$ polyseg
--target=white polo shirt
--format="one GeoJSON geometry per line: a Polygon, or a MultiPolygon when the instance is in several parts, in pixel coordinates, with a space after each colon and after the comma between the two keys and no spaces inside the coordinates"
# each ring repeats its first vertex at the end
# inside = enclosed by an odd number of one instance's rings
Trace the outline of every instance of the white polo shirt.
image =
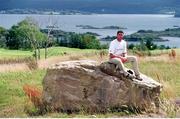
{"type": "Polygon", "coordinates": [[[111,53],[117,56],[121,56],[123,52],[124,53],[127,53],[127,45],[126,41],[122,40],[120,42],[116,39],[112,41],[111,42],[109,48],[109,53],[111,53]]]}

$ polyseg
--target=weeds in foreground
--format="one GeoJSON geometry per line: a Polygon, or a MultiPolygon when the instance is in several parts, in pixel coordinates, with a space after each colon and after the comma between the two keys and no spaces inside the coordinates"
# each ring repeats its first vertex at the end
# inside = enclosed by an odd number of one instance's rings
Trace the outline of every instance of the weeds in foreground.
{"type": "Polygon", "coordinates": [[[33,58],[29,58],[26,63],[26,64],[30,70],[33,70],[38,68],[38,64],[36,60],[33,58]]]}
{"type": "Polygon", "coordinates": [[[35,86],[25,85],[23,86],[23,90],[25,93],[29,98],[34,105],[36,107],[40,107],[42,104],[42,99],[41,101],[42,97],[42,91],[41,91],[37,88],[35,86]]]}
{"type": "Polygon", "coordinates": [[[172,118],[176,117],[176,116],[178,109],[178,108],[174,102],[170,100],[165,99],[161,99],[161,105],[160,106],[163,111],[166,111],[164,112],[168,115],[167,116],[172,118]]]}
{"type": "Polygon", "coordinates": [[[25,63],[29,62],[30,59],[32,59],[32,57],[27,57],[23,58],[13,58],[9,59],[11,58],[6,58],[0,59],[0,64],[10,64],[21,63],[25,63]]]}

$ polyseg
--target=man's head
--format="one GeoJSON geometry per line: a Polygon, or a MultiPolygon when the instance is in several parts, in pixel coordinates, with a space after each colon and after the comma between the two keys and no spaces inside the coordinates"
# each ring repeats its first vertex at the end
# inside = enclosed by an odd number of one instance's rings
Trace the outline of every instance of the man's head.
{"type": "Polygon", "coordinates": [[[120,41],[123,39],[124,33],[123,31],[117,31],[117,40],[120,41]]]}

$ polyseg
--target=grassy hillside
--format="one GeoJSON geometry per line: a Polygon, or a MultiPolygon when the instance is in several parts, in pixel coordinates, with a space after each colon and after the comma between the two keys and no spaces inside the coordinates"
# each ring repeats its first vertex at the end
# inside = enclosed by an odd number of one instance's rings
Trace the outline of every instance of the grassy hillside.
{"type": "Polygon", "coordinates": [[[12,0],[8,0],[6,1],[2,1],[0,5],[0,10],[15,9],[19,8],[20,9],[28,9],[26,8],[33,9],[38,9],[42,10],[46,9],[57,10],[74,10],[90,12],[97,13],[106,13],[104,14],[111,13],[115,13],[113,14],[122,13],[126,14],[129,13],[137,13],[141,14],[146,13],[152,14],[153,13],[159,13],[159,11],[163,10],[167,11],[172,10],[179,7],[179,0],[157,0],[153,1],[145,0],[119,0],[121,1],[115,0],[108,1],[106,0],[75,0],[77,1],[71,0],[30,0],[32,1],[26,0],[15,0],[17,1],[12,0]]]}
{"type": "MultiPolygon", "coordinates": [[[[0,51],[0,64],[4,64],[17,63],[25,63],[23,62],[27,63],[31,57],[32,59],[33,57],[33,52],[31,51],[12,50],[4,49],[1,48],[0,51]]],[[[48,52],[47,57],[48,58],[55,56],[67,56],[79,54],[89,54],[99,52],[98,50],[90,49],[79,49],[75,48],[59,47],[50,47],[52,48],[48,48],[48,52]]],[[[40,55],[41,59],[45,59],[45,50],[43,49],[40,50],[40,55]]]]}
{"type": "Polygon", "coordinates": [[[27,57],[32,56],[32,52],[28,51],[14,50],[9,50],[0,48],[0,59],[4,59],[5,57],[6,59],[10,58],[8,59],[13,58],[23,58],[27,57]]]}
{"type": "MultiPolygon", "coordinates": [[[[66,54],[74,54],[78,52],[79,53],[86,53],[94,51],[98,51],[97,50],[89,49],[79,49],[75,48],[59,47],[51,47],[53,48],[49,48],[48,51],[48,57],[56,56],[60,56],[66,54]]],[[[34,52],[29,51],[15,50],[4,49],[0,48],[0,59],[10,59],[21,58],[32,57],[33,53],[34,52]]],[[[41,58],[44,58],[44,49],[41,49],[41,58]]]]}
{"type": "MultiPolygon", "coordinates": [[[[52,48],[48,48],[48,53],[47,57],[49,58],[55,56],[71,55],[75,55],[91,53],[99,52],[101,50],[91,49],[79,49],[75,48],[59,47],[50,47],[52,48]]],[[[31,51],[15,50],[4,49],[0,48],[0,60],[17,59],[21,59],[28,58],[33,56],[33,52],[31,51]]],[[[169,51],[167,50],[155,50],[151,51],[152,56],[153,55],[157,55],[162,53],[166,53],[169,51]]],[[[45,51],[44,49],[41,49],[40,53],[41,55],[41,59],[44,59],[45,55],[44,57],[45,51]]],[[[104,50],[107,51],[109,50],[104,50]]]]}
{"type": "MultiPolygon", "coordinates": [[[[23,91],[23,86],[26,84],[32,85],[42,90],[42,80],[46,73],[46,69],[35,69],[37,70],[29,71],[30,70],[25,71],[9,72],[0,73],[0,95],[1,93],[0,100],[0,117],[30,117],[27,112],[29,110],[34,113],[36,110],[25,95],[23,91]]],[[[180,97],[180,72],[179,74],[180,68],[180,49],[177,49],[176,52],[177,56],[176,59],[171,59],[168,54],[164,54],[155,56],[151,56],[139,57],[139,63],[140,71],[145,74],[149,76],[162,83],[164,87],[161,95],[161,99],[172,99],[180,97]]],[[[96,50],[85,50],[75,49],[60,47],[61,48],[56,47],[48,50],[50,51],[49,57],[55,56],[59,55],[62,59],[63,58],[64,52],[71,54],[76,54],[77,57],[81,55],[81,53],[88,54],[86,53],[96,52],[96,50]]],[[[2,49],[1,50],[0,55],[1,55],[7,58],[13,57],[22,56],[26,57],[31,55],[31,52],[27,51],[10,51],[2,49]],[[13,54],[16,53],[16,55],[13,54]]],[[[48,113],[42,116],[44,117],[93,117],[90,115],[86,114],[82,113],[69,115],[60,113],[48,113]]],[[[121,113],[99,114],[95,115],[98,117],[119,117],[125,114],[127,115],[129,113],[121,113]]],[[[169,117],[174,117],[177,115],[176,114],[173,109],[171,110],[167,105],[166,107],[166,111],[169,117]]],[[[96,60],[99,58],[99,55],[90,56],[84,55],[84,58],[96,60]]],[[[161,51],[152,51],[154,52],[152,53],[159,54],[163,52],[161,51]]],[[[109,56],[105,55],[102,60],[107,60],[109,56]]],[[[166,53],[168,51],[163,51],[164,52],[166,53]]],[[[128,65],[125,66],[129,66],[129,63],[128,65]]]]}

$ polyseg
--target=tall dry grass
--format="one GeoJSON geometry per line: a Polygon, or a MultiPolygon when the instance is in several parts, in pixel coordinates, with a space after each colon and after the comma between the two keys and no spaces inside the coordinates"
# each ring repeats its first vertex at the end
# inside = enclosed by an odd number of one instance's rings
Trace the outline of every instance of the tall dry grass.
{"type": "Polygon", "coordinates": [[[161,95],[161,109],[165,111],[169,118],[170,117],[176,117],[177,113],[180,113],[179,109],[175,102],[176,98],[180,99],[180,58],[180,50],[178,49],[175,50],[170,50],[166,53],[160,54],[155,56],[147,57],[140,57],[139,61],[140,66],[140,70],[145,74],[151,77],[159,82],[163,85],[163,87],[161,95]],[[170,52],[173,55],[169,55],[170,52]],[[175,54],[177,55],[174,55],[175,54]]]}
{"type": "MultiPolygon", "coordinates": [[[[176,49],[172,51],[171,50],[161,51],[153,51],[151,55],[150,56],[147,54],[135,54],[132,52],[128,53],[131,55],[135,55],[138,57],[139,65],[140,72],[141,72],[159,82],[163,85],[162,91],[160,96],[161,104],[161,109],[166,113],[168,117],[176,117],[177,113],[179,112],[178,108],[175,103],[175,99],[180,99],[180,50],[178,49],[176,49]],[[174,54],[170,56],[169,53],[174,54]]],[[[107,55],[103,58],[103,60],[101,61],[108,60],[107,55]]],[[[125,66],[129,68],[131,67],[130,64],[125,64],[125,66]]]]}
{"type": "Polygon", "coordinates": [[[22,63],[26,63],[30,60],[28,59],[32,59],[32,57],[19,58],[15,58],[11,57],[13,58],[1,58],[0,61],[0,65],[3,64],[13,64],[22,63]]]}

